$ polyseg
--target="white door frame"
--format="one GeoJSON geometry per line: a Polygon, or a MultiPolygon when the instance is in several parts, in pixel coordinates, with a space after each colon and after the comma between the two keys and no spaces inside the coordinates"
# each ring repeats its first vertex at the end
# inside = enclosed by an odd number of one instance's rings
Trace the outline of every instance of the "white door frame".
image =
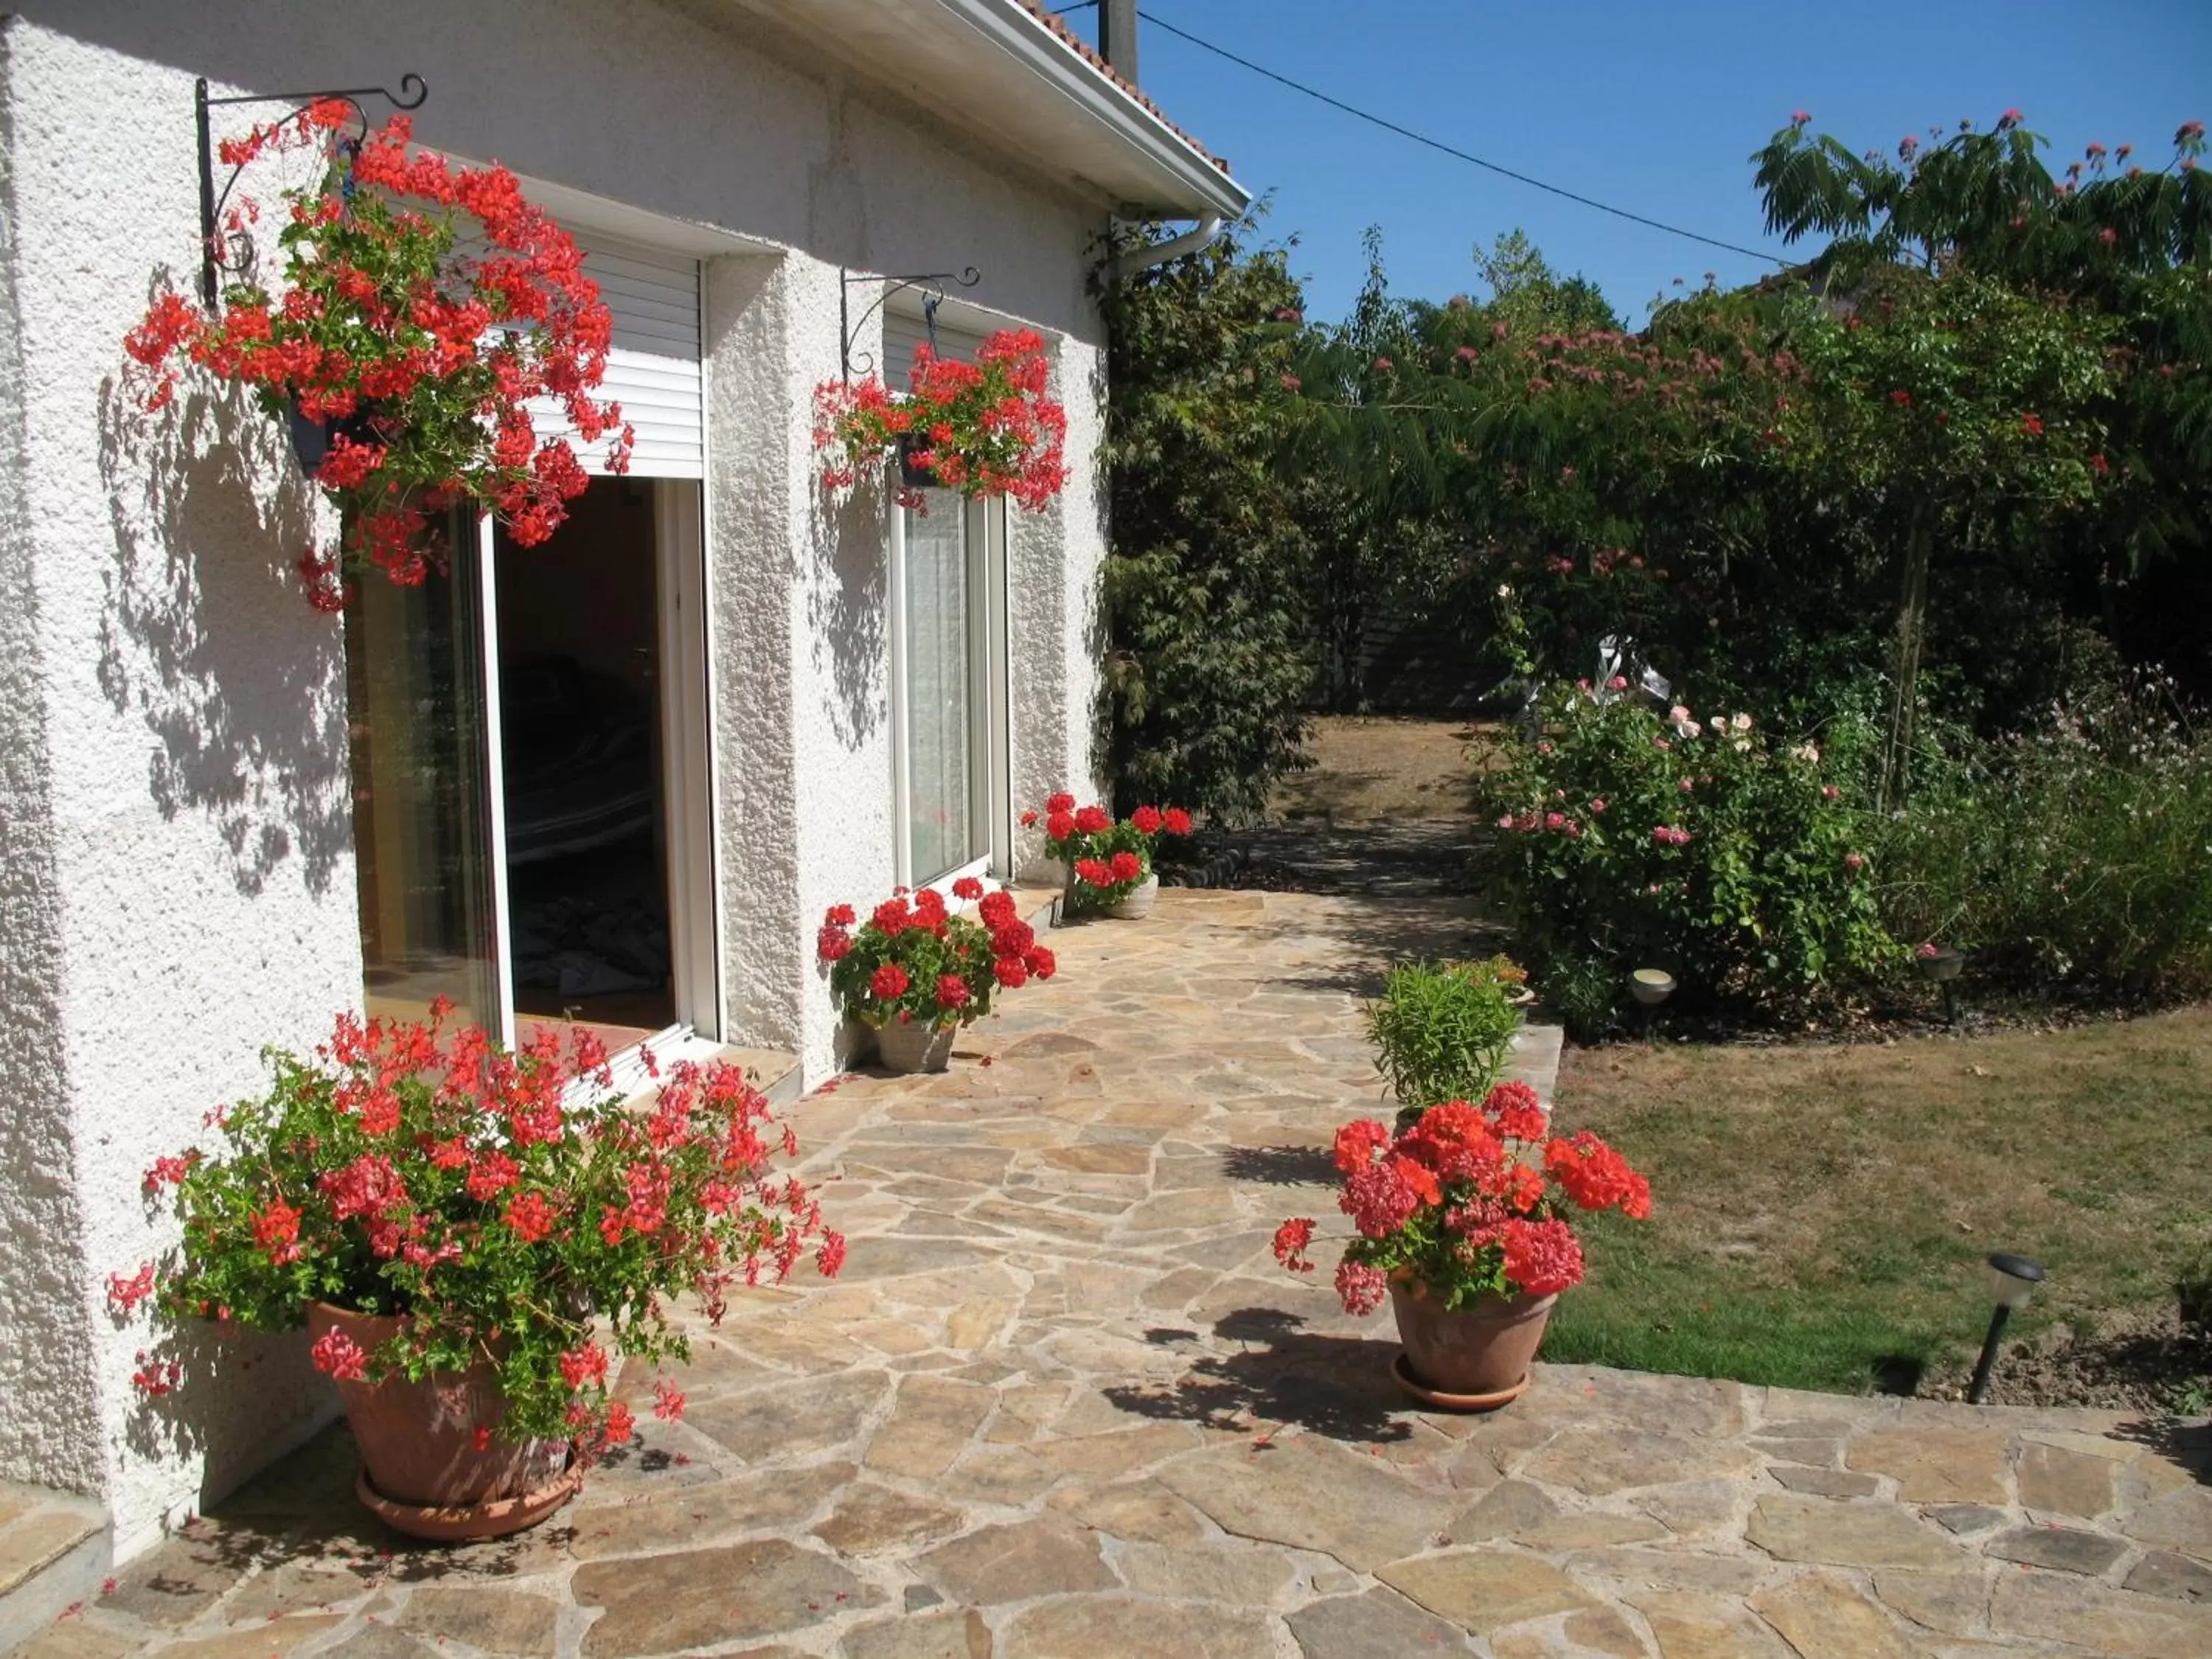
{"type": "MultiPolygon", "coordinates": [[[[658,1050],[694,1036],[714,1039],[720,1030],[720,915],[715,871],[706,629],[703,485],[695,479],[639,479],[653,489],[659,696],[674,1023],[647,1040],[658,1050]]],[[[512,1048],[519,1033],[514,975],[498,635],[495,527],[489,514],[477,519],[478,614],[492,909],[498,1036],[512,1048]]]]}
{"type": "Polygon", "coordinates": [[[677,1023],[702,1037],[719,1037],[721,1023],[720,908],[714,846],[704,550],[703,486],[672,481],[655,489],[662,726],[666,817],[672,967],[677,1023]]]}

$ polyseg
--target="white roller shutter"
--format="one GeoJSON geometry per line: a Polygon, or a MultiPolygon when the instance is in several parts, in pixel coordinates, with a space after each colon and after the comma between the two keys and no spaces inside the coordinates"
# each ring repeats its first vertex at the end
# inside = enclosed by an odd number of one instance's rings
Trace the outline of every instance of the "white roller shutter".
{"type": "MultiPolygon", "coordinates": [[[[612,343],[598,398],[619,404],[635,435],[630,470],[633,476],[702,478],[704,455],[700,264],[697,259],[570,227],[570,234],[584,257],[584,267],[612,314],[612,343]]],[[[575,439],[559,398],[534,398],[529,406],[538,438],[568,437],[586,470],[595,475],[604,470],[606,441],[586,445],[575,439]]],[[[474,258],[483,258],[489,247],[480,236],[458,238],[455,251],[474,258]]]]}
{"type": "MultiPolygon", "coordinates": [[[[882,384],[893,392],[908,391],[915,348],[928,338],[925,319],[918,307],[911,311],[898,307],[896,301],[883,311],[883,356],[880,366],[882,384]]],[[[951,326],[940,318],[935,330],[935,351],[939,357],[972,362],[981,347],[983,335],[951,326]]]]}
{"type": "MultiPolygon", "coordinates": [[[[635,435],[630,468],[632,476],[701,478],[704,472],[700,264],[696,258],[659,251],[586,231],[571,230],[584,258],[584,267],[612,314],[613,335],[605,375],[596,396],[619,404],[635,435]]],[[[556,399],[532,402],[533,422],[541,438],[569,433],[566,414],[556,399]]],[[[605,443],[577,447],[586,469],[597,472],[603,464],[605,443]]]]}

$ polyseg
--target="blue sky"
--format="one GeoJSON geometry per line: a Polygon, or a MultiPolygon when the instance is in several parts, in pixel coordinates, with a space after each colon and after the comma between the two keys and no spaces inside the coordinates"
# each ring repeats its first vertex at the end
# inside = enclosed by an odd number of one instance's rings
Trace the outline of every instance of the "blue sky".
{"type": "MultiPolygon", "coordinates": [[[[2011,105],[2051,141],[2055,172],[2090,142],[2131,143],[2148,166],[2169,161],[2172,131],[2184,118],[2212,118],[2212,0],[1926,0],[1812,5],[1781,0],[1144,0],[1143,9],[1297,80],[1516,170],[1744,247],[1768,246],[1747,157],[1797,107],[1860,150],[1969,116],[1984,128],[2011,105]]],[[[1480,290],[1470,247],[1519,225],[1560,270],[1590,276],[1633,325],[1672,277],[1745,282],[1772,266],[1610,217],[1413,144],[1267,82],[1152,26],[1139,33],[1144,88],[1256,192],[1273,192],[1268,233],[1299,238],[1292,267],[1307,278],[1313,316],[1340,318],[1362,280],[1361,230],[1380,224],[1394,292],[1432,298],[1480,290]]],[[[1095,39],[1095,9],[1067,18],[1085,39],[1095,39]]]]}

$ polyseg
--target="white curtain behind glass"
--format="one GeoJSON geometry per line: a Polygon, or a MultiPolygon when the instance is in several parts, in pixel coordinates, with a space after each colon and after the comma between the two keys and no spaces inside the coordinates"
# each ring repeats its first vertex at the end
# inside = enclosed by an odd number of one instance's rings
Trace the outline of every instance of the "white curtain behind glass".
{"type": "Polygon", "coordinates": [[[969,662],[970,602],[963,496],[953,489],[926,490],[927,512],[906,511],[904,526],[905,690],[907,715],[909,845],[913,878],[925,883],[967,861],[971,855],[969,662]]]}

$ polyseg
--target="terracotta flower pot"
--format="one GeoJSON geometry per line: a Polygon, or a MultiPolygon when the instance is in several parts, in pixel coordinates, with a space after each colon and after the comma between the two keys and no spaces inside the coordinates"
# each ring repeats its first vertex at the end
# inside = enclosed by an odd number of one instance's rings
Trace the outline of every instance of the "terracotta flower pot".
{"type": "MultiPolygon", "coordinates": [[[[436,1540],[464,1540],[501,1536],[532,1526],[563,1505],[581,1485],[582,1474],[564,1440],[509,1441],[495,1436],[479,1450],[476,1431],[496,1425],[504,1407],[496,1370],[481,1363],[463,1375],[434,1374],[414,1383],[398,1375],[381,1382],[338,1381],[337,1386],[363,1463],[356,1490],[366,1505],[398,1531],[436,1540]]],[[[318,1340],[334,1329],[372,1352],[399,1331],[402,1321],[315,1303],[307,1309],[310,1336],[318,1340]]]]}
{"type": "Polygon", "coordinates": [[[939,1026],[919,1020],[903,1023],[892,1019],[877,1030],[878,1059],[884,1069],[896,1073],[940,1073],[946,1071],[957,1025],[939,1026]]]}
{"type": "Polygon", "coordinates": [[[1436,1395],[1475,1399],[1516,1395],[1526,1380],[1558,1297],[1490,1298],[1457,1312],[1446,1311],[1440,1296],[1415,1294],[1415,1288],[1394,1281],[1389,1288],[1412,1381],[1436,1395]]]}
{"type": "Polygon", "coordinates": [[[1141,920],[1152,912],[1159,888],[1158,875],[1149,875],[1140,884],[1121,900],[1106,907],[1102,913],[1110,918],[1124,920],[1141,920]]]}

